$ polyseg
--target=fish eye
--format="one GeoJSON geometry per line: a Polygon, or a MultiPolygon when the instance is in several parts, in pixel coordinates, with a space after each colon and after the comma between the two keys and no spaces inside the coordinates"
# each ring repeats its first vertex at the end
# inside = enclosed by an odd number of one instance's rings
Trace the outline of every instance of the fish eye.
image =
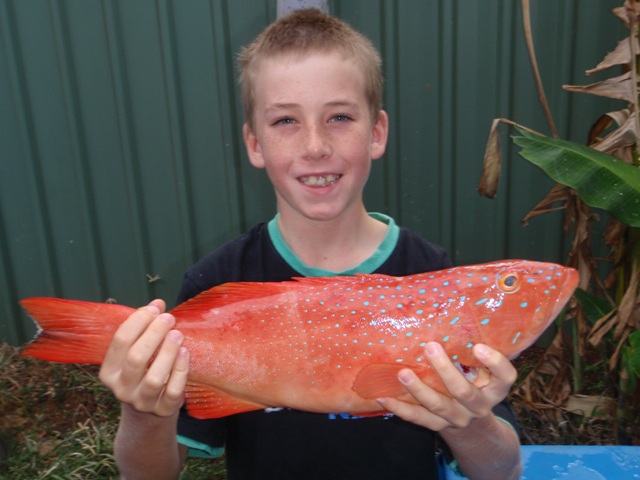
{"type": "Polygon", "coordinates": [[[520,285],[520,281],[519,277],[517,273],[510,273],[506,275],[501,275],[498,277],[497,284],[500,290],[506,293],[510,293],[514,292],[518,289],[520,285]]]}

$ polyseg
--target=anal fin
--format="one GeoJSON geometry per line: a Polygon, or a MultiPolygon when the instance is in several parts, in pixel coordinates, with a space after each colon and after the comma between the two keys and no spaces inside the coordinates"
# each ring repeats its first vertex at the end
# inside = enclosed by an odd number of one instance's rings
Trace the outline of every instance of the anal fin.
{"type": "Polygon", "coordinates": [[[186,411],[193,417],[199,419],[204,419],[219,418],[245,412],[264,409],[268,407],[267,406],[239,399],[215,389],[207,385],[196,383],[189,383],[185,391],[186,403],[186,411]]]}

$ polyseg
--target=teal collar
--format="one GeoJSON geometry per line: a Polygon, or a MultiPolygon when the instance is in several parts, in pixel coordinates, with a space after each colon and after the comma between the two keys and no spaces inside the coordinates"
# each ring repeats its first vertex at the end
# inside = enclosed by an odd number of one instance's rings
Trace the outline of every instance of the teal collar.
{"type": "Polygon", "coordinates": [[[396,246],[399,236],[400,229],[392,218],[386,215],[380,213],[370,212],[370,216],[388,225],[386,236],[376,251],[368,258],[359,264],[344,271],[336,272],[307,266],[301,261],[289,247],[284,240],[278,226],[278,213],[268,224],[268,231],[272,242],[278,252],[287,263],[295,270],[304,276],[311,277],[341,275],[353,275],[357,273],[369,274],[377,270],[389,257],[396,246]]]}

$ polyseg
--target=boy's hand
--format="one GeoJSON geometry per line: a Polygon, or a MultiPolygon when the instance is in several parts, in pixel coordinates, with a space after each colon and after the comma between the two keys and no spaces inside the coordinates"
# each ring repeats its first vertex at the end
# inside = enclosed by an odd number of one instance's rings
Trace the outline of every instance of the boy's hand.
{"type": "Polygon", "coordinates": [[[408,403],[390,397],[378,400],[384,408],[405,420],[418,424],[435,431],[440,431],[448,427],[459,428],[467,427],[475,419],[480,419],[489,416],[493,407],[505,398],[517,377],[517,371],[506,357],[485,345],[479,344],[474,347],[474,355],[491,373],[489,384],[479,389],[466,379],[451,361],[442,347],[437,342],[429,342],[425,348],[426,354],[452,396],[451,397],[441,394],[421,381],[415,373],[408,369],[401,370],[398,376],[401,382],[417,401],[418,405],[408,403]]]}
{"type": "Polygon", "coordinates": [[[120,401],[131,406],[139,412],[150,413],[163,417],[176,414],[183,403],[183,394],[186,384],[189,365],[188,351],[182,345],[184,338],[181,332],[172,329],[175,324],[175,317],[165,312],[165,303],[161,300],[154,300],[150,304],[135,311],[116,331],[101,366],[99,378],[114,394],[120,401]]]}

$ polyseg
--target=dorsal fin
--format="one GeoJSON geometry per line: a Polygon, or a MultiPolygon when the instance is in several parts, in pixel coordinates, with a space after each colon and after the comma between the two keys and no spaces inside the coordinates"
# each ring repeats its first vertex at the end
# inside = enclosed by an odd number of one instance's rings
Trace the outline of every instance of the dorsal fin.
{"type": "Polygon", "coordinates": [[[294,277],[293,279],[295,282],[309,286],[320,285],[326,285],[328,286],[332,284],[336,285],[349,284],[354,286],[361,283],[389,281],[400,278],[382,274],[364,274],[358,273],[351,276],[312,277],[294,277]]]}
{"type": "Polygon", "coordinates": [[[200,314],[211,309],[221,308],[230,304],[246,300],[252,300],[281,294],[296,288],[297,282],[230,282],[214,287],[179,305],[170,312],[181,320],[194,320],[199,319],[200,314]]]}
{"type": "Polygon", "coordinates": [[[296,277],[289,281],[277,282],[230,282],[212,288],[181,304],[170,312],[182,321],[200,320],[200,314],[213,309],[221,308],[233,303],[248,300],[254,300],[300,290],[311,287],[324,286],[328,288],[339,288],[346,284],[355,287],[360,284],[366,284],[370,282],[379,282],[395,278],[386,275],[374,274],[359,274],[355,276],[316,277],[296,277]]]}

